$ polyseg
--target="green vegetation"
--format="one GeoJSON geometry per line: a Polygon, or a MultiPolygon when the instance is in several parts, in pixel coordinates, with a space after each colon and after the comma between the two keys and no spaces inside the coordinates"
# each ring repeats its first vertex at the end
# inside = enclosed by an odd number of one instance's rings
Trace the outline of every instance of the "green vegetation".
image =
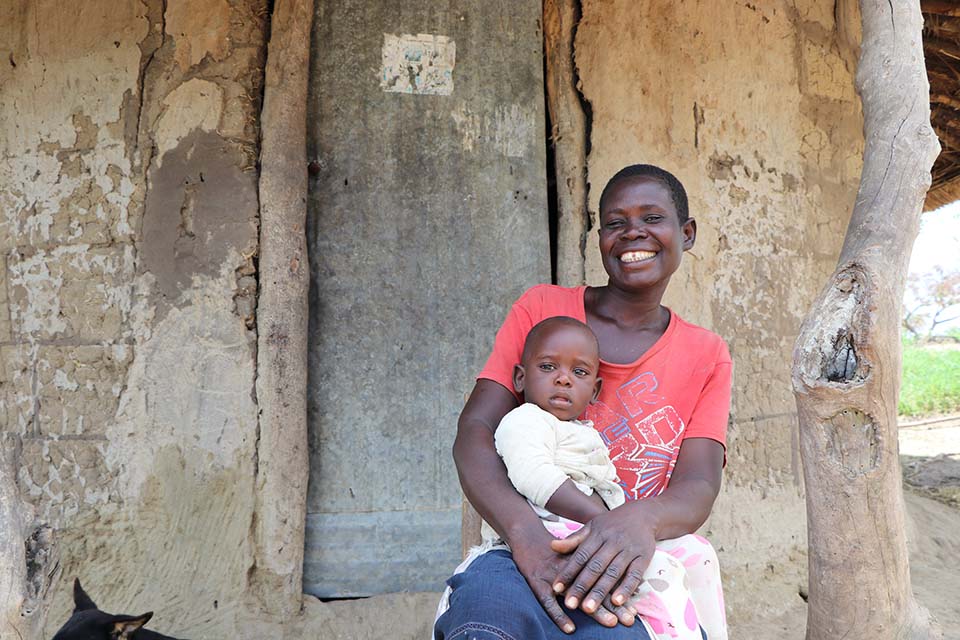
{"type": "Polygon", "coordinates": [[[903,346],[903,367],[899,408],[899,413],[904,416],[916,417],[933,414],[960,413],[960,348],[955,346],[937,345],[924,345],[905,339],[903,346]]]}

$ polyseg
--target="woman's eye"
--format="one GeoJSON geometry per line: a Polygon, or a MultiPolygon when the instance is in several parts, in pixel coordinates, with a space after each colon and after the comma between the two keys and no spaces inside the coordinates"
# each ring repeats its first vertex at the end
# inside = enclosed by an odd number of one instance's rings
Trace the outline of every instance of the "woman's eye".
{"type": "Polygon", "coordinates": [[[651,215],[653,216],[646,216],[643,220],[647,223],[655,223],[661,221],[663,218],[663,216],[655,215],[651,215]]]}

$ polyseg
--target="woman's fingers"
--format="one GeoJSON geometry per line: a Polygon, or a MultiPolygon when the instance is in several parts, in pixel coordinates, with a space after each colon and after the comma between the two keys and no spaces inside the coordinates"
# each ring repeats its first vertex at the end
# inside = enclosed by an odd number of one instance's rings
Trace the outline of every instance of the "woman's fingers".
{"type": "Polygon", "coordinates": [[[643,574],[649,563],[651,557],[645,556],[639,556],[633,560],[623,574],[619,584],[614,590],[611,595],[612,602],[619,605],[629,601],[630,597],[635,593],[643,579],[643,574]]]}
{"type": "Polygon", "coordinates": [[[602,626],[614,628],[620,620],[619,615],[611,612],[611,610],[604,606],[600,606],[594,611],[588,614],[602,626]]]}
{"type": "Polygon", "coordinates": [[[590,532],[590,525],[588,524],[564,539],[555,539],[550,542],[550,546],[555,552],[563,554],[568,554],[575,550],[587,537],[590,532]]]}
{"type": "Polygon", "coordinates": [[[637,614],[635,609],[629,604],[625,604],[621,606],[614,605],[609,597],[604,600],[604,608],[613,612],[621,624],[627,626],[631,626],[634,624],[637,614]]]}
{"type": "MultiPolygon", "coordinates": [[[[565,603],[568,608],[578,608],[581,602],[585,605],[583,609],[588,613],[594,611],[601,603],[606,594],[601,592],[591,593],[597,582],[604,574],[612,560],[617,556],[618,550],[613,549],[608,545],[603,545],[588,539],[574,552],[558,576],[558,581],[569,586],[566,591],[565,603]]],[[[615,581],[610,584],[611,588],[615,581]]]]}
{"type": "Polygon", "coordinates": [[[543,608],[551,619],[564,633],[571,634],[575,631],[575,627],[572,621],[566,614],[557,600],[557,597],[546,583],[542,582],[533,587],[537,598],[543,608]]]}
{"type": "Polygon", "coordinates": [[[555,593],[566,593],[566,607],[571,608],[579,608],[580,598],[590,585],[583,587],[577,594],[576,600],[572,602],[570,589],[583,568],[600,548],[602,543],[597,537],[585,539],[578,547],[573,549],[557,574],[553,586],[555,593]]]}
{"type": "MultiPolygon", "coordinates": [[[[585,612],[590,613],[595,610],[600,604],[608,600],[608,596],[613,588],[620,580],[622,575],[632,558],[621,550],[609,563],[583,599],[582,608],[585,612]]],[[[615,607],[609,606],[611,610],[615,607]]],[[[623,601],[616,604],[623,604],[623,601]]]]}

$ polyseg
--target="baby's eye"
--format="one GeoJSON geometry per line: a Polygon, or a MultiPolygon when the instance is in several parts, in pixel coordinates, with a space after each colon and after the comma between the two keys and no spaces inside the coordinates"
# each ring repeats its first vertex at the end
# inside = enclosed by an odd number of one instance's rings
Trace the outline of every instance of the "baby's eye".
{"type": "Polygon", "coordinates": [[[582,377],[589,375],[589,373],[587,370],[580,368],[575,368],[574,371],[575,375],[582,377]]]}
{"type": "Polygon", "coordinates": [[[555,369],[554,365],[550,363],[543,363],[539,365],[539,369],[545,371],[551,371],[555,369]]]}

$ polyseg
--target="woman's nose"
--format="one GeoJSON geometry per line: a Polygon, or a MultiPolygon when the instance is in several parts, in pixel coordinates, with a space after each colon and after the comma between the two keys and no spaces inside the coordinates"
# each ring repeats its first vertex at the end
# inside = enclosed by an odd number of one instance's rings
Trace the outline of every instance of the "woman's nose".
{"type": "Polygon", "coordinates": [[[632,240],[646,236],[646,231],[642,225],[635,225],[631,224],[624,227],[621,237],[627,240],[632,240]]]}

